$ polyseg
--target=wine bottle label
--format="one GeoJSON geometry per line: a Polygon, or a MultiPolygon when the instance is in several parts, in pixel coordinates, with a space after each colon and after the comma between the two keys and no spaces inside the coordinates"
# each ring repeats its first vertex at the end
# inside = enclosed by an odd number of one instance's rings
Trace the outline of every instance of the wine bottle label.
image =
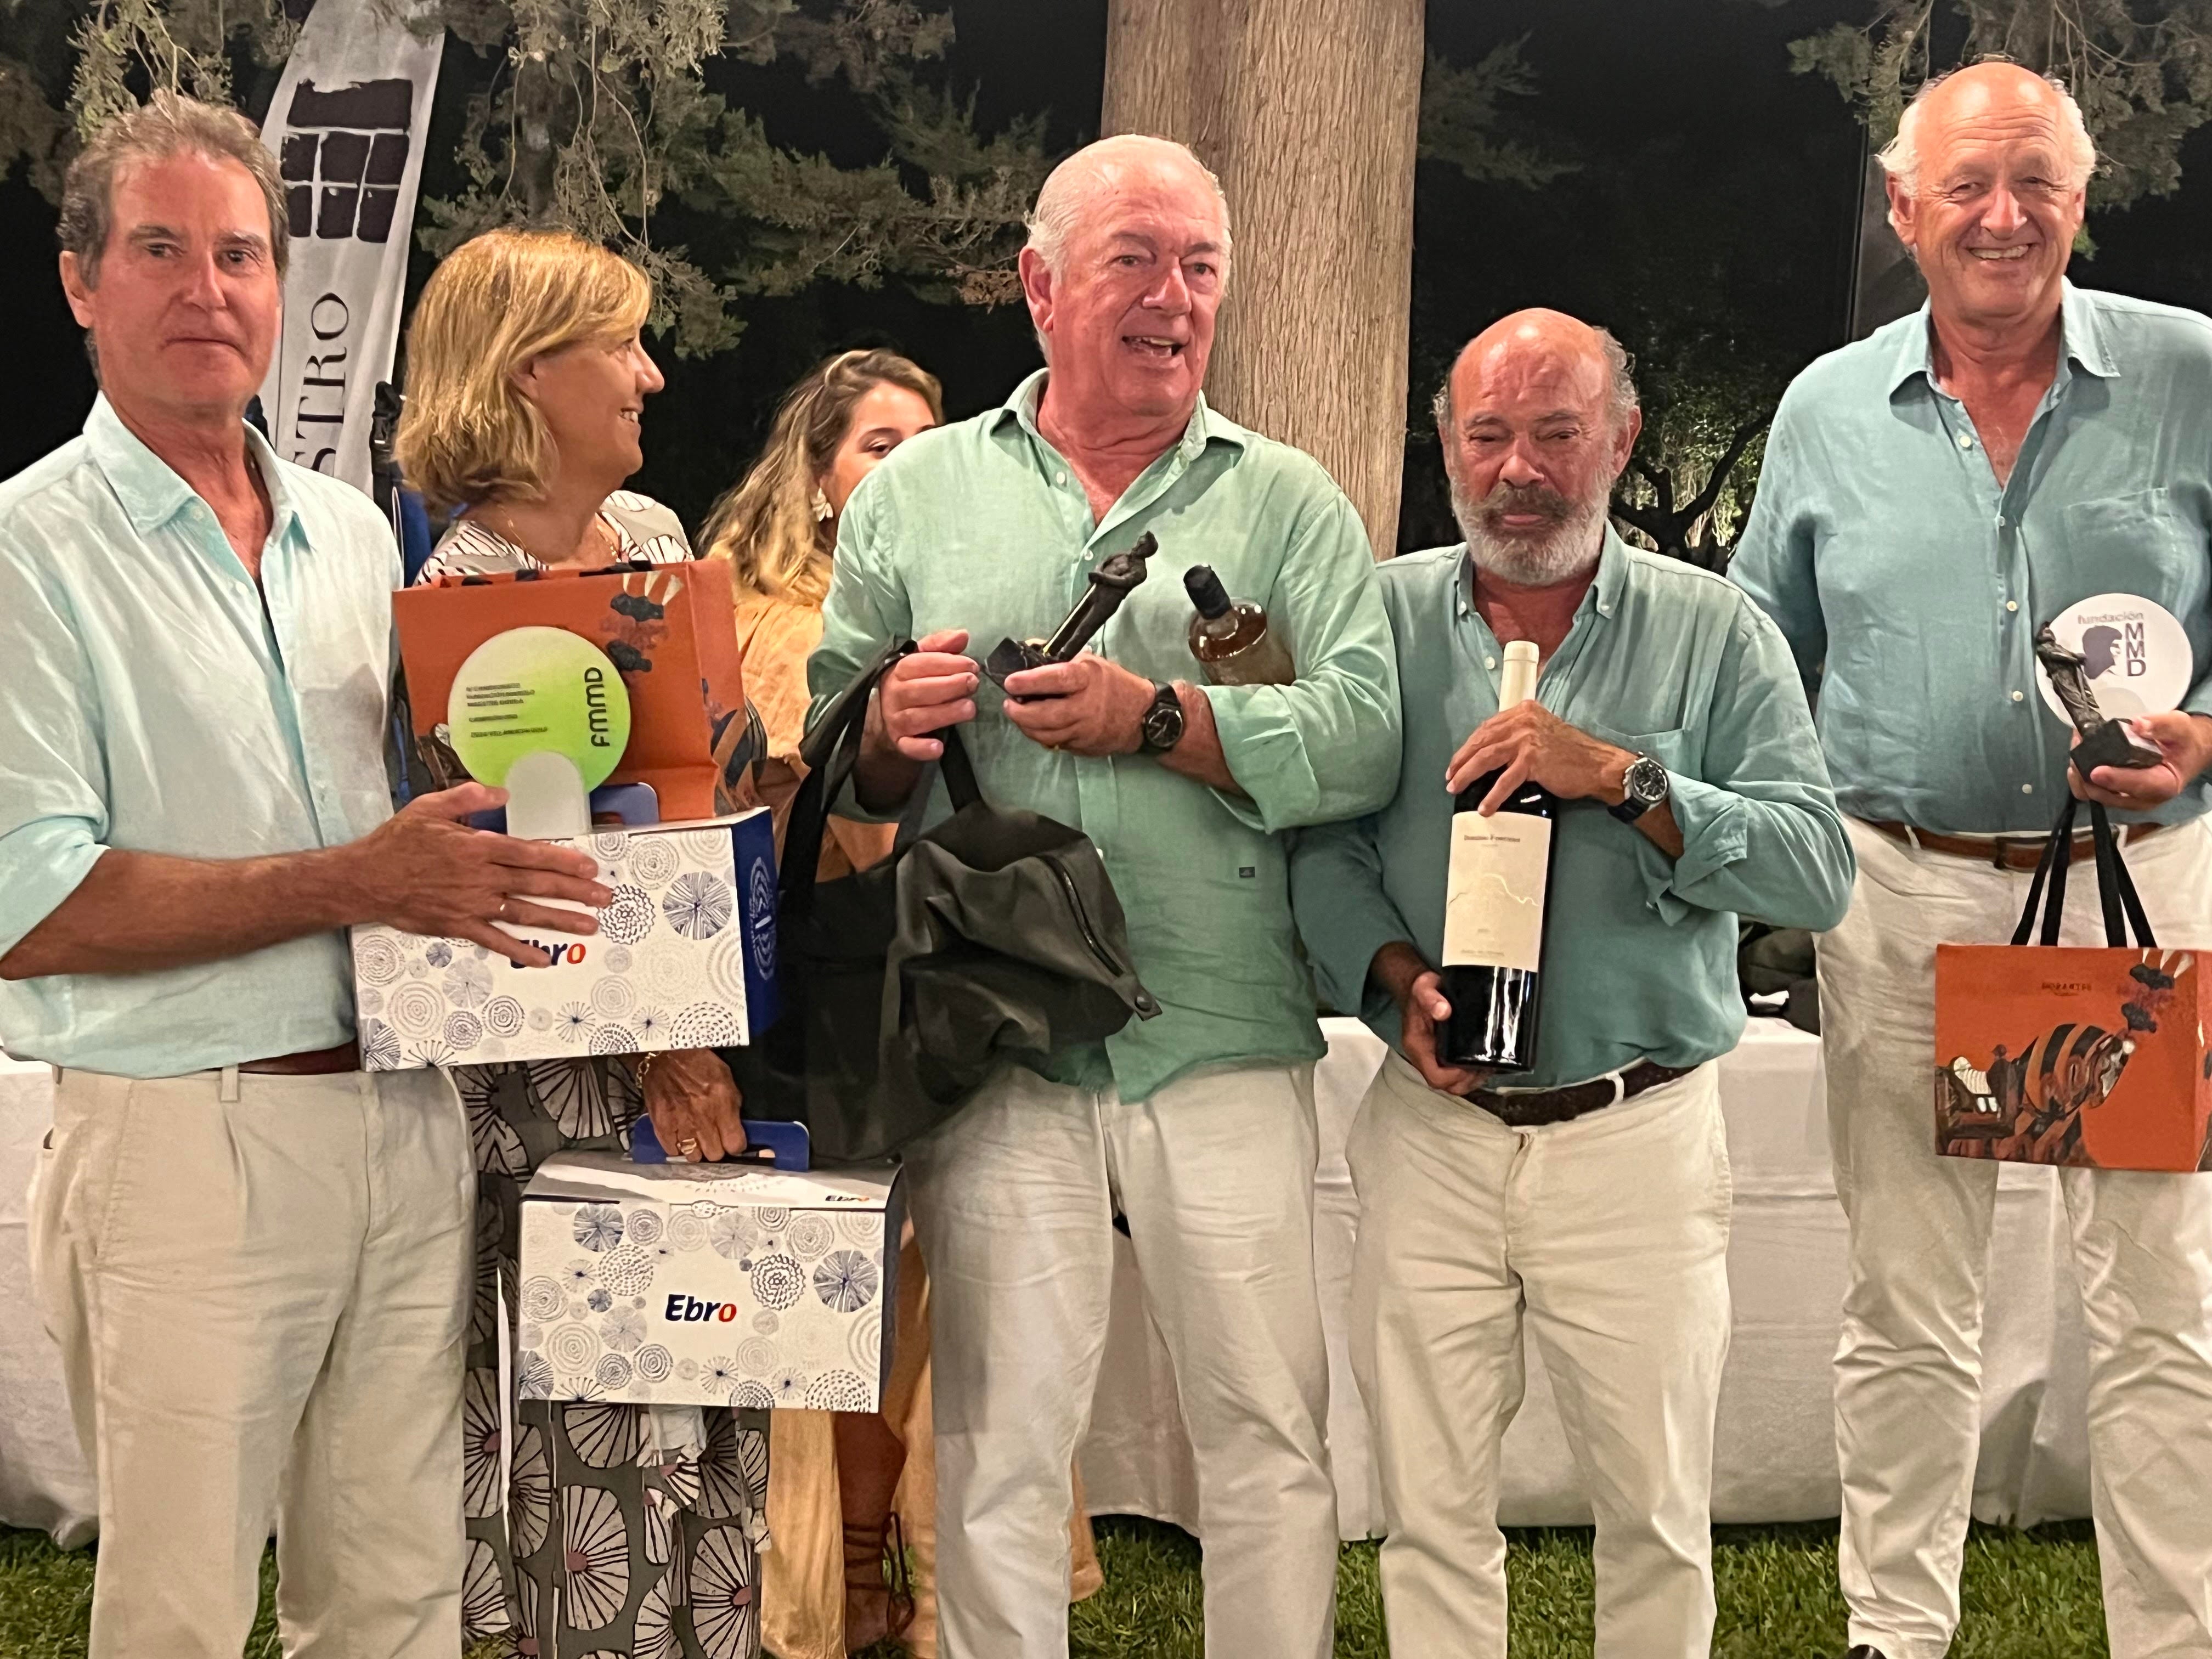
{"type": "Polygon", "coordinates": [[[1544,817],[1503,811],[1487,818],[1472,811],[1455,814],[1448,876],[1446,918],[1440,966],[1451,967],[1470,965],[1536,971],[1540,965],[1553,822],[1544,817]]]}

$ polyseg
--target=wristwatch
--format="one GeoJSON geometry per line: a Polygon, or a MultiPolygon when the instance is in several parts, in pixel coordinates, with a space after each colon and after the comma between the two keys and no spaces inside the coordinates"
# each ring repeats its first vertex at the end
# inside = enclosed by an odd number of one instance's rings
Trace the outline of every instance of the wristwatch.
{"type": "Polygon", "coordinates": [[[1158,755],[1170,751],[1180,741],[1185,729],[1185,718],[1179,696],[1173,684],[1155,682],[1155,696],[1141,722],[1141,752],[1158,755]]]}
{"type": "Polygon", "coordinates": [[[1648,755],[1636,754],[1624,775],[1625,800],[1607,809],[1612,816],[1624,823],[1633,823],[1649,810],[1668,800],[1670,793],[1669,775],[1662,763],[1648,755]]]}

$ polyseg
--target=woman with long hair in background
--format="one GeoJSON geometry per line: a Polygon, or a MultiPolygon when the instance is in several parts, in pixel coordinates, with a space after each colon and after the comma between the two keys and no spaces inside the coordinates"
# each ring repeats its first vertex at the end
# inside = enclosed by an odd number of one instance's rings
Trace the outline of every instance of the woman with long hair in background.
{"type": "MultiPolygon", "coordinates": [[[[756,1552],[765,1540],[766,1413],[710,1408],[705,1447],[659,1444],[646,1406],[513,1400],[514,1446],[501,1443],[498,1291],[519,1330],[511,1371],[519,1384],[542,1367],[536,1334],[567,1307],[567,1293],[550,1279],[518,1282],[520,1190],[538,1165],[556,1151],[622,1151],[641,1109],[670,1152],[696,1160],[743,1149],[738,1094],[726,1066],[711,1050],[454,1066],[478,1166],[477,1267],[465,1397],[465,1638],[503,1636],[510,1650],[559,1659],[613,1652],[691,1659],[749,1659],[760,1649],[756,1552]]],[[[471,240],[440,264],[422,292],[408,333],[405,406],[395,443],[400,465],[436,522],[453,520],[418,579],[645,559],[673,563],[693,556],[674,513],[619,487],[641,466],[642,404],[664,384],[640,337],[652,302],[649,279],[626,259],[567,233],[496,230],[471,240]]]]}

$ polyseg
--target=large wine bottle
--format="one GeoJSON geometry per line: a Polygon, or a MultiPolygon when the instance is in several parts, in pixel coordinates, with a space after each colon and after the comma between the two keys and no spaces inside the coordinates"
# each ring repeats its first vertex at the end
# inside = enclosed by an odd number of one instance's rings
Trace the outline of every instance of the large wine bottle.
{"type": "MultiPolygon", "coordinates": [[[[1447,1065],[1512,1073],[1528,1071],[1535,1062],[1540,1006],[1540,974],[1558,802],[1533,780],[1523,783],[1487,818],[1477,810],[1499,780],[1494,771],[1455,797],[1440,971],[1441,989],[1452,1011],[1438,1036],[1437,1055],[1447,1065]]],[[[1501,713],[1533,696],[1538,672],[1538,651],[1533,641],[1507,642],[1498,701],[1501,713]]]]}

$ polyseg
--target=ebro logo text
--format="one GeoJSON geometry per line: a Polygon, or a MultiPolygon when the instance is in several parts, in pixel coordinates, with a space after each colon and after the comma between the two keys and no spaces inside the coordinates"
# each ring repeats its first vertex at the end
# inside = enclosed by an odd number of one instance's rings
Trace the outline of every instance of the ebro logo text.
{"type": "Polygon", "coordinates": [[[665,1321],[674,1322],[730,1322],[735,1320],[739,1310],[737,1304],[700,1300],[685,1294],[678,1293],[667,1297],[664,1317],[665,1321]]]}

